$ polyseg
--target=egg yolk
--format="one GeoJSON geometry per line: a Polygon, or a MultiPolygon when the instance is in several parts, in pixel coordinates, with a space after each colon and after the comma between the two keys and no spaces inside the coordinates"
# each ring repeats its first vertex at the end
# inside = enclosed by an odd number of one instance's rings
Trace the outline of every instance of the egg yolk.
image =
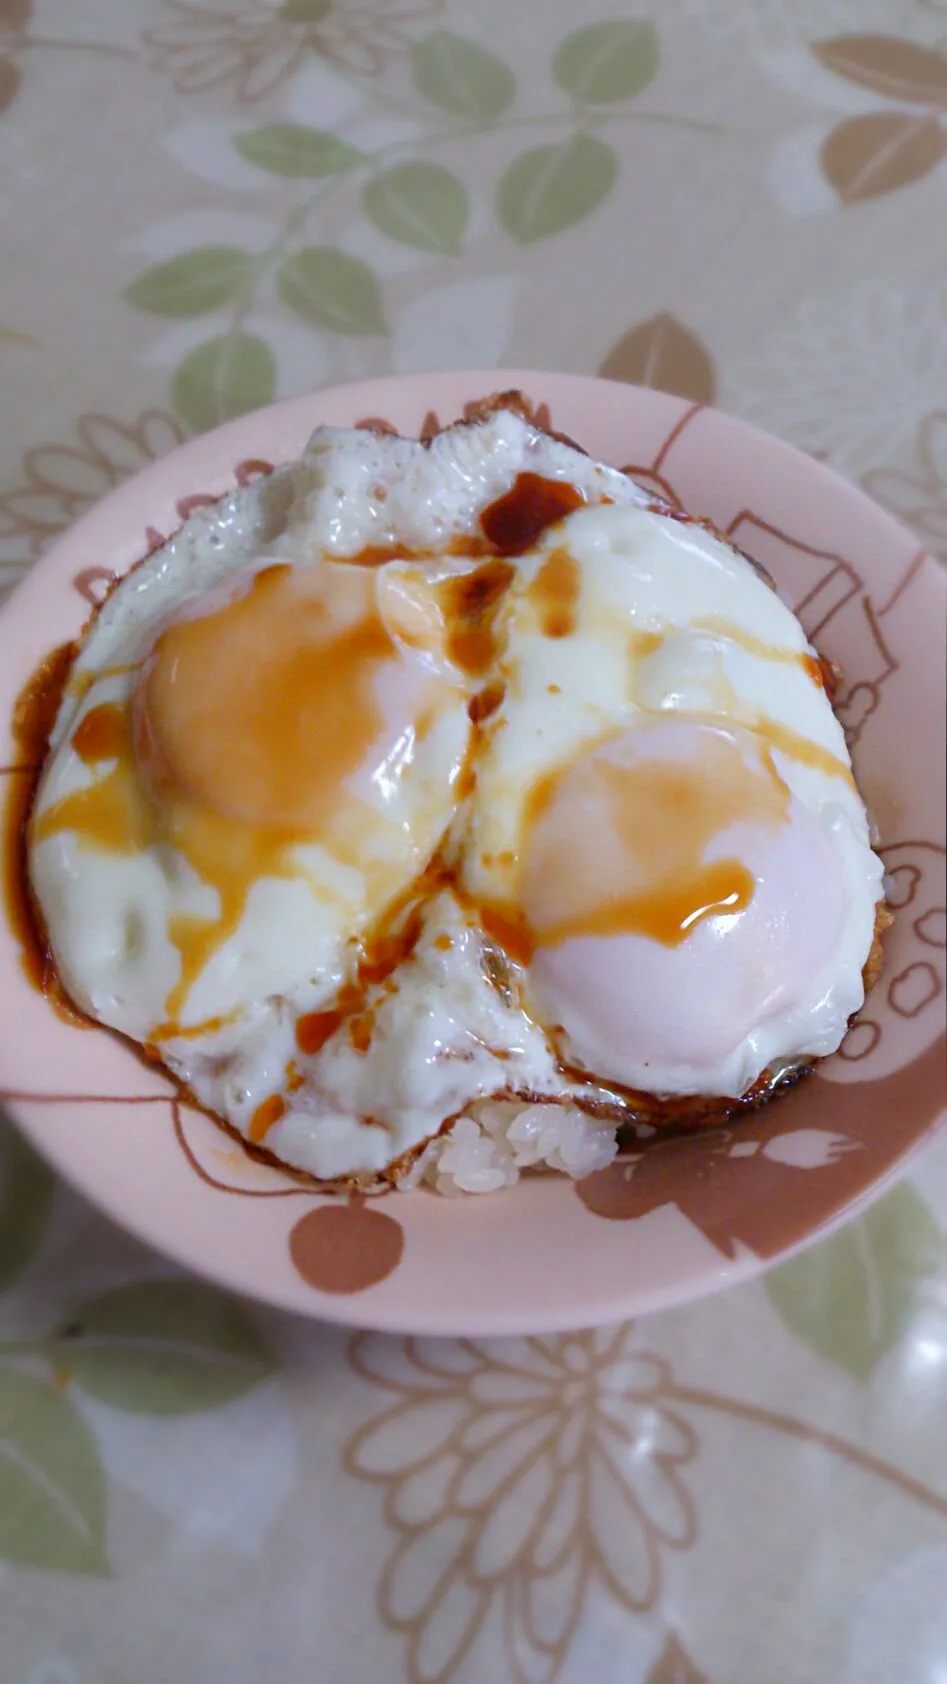
{"type": "Polygon", "coordinates": [[[141,677],[133,707],[134,746],[140,768],[158,799],[179,798],[245,823],[320,835],[330,823],[346,780],[361,764],[386,723],[374,683],[381,665],[399,658],[394,644],[374,606],[374,580],[367,573],[318,573],[277,565],[256,574],[246,593],[214,612],[181,617],[159,636],[141,677]]]}
{"type": "Polygon", "coordinates": [[[527,997],[538,1021],[559,1026],[565,1061],[636,1090],[741,1093],[748,1079],[737,1049],[760,1028],[805,995],[831,958],[844,922],[847,894],[838,855],[826,827],[793,798],[779,774],[768,741],[751,732],[687,719],[660,718],[584,752],[533,793],[520,861],[520,909],[506,912],[526,974],[527,997]]]}
{"type": "Polygon", "coordinates": [[[554,946],[578,935],[638,934],[674,948],[706,917],[742,911],[752,900],[754,880],[739,856],[707,859],[707,850],[721,833],[744,821],[774,831],[786,820],[790,794],[769,756],[747,758],[745,745],[727,730],[706,725],[690,728],[697,754],[682,759],[646,752],[681,730],[674,722],[666,732],[660,725],[634,733],[645,752],[587,754],[564,773],[560,770],[534,790],[530,806],[523,905],[537,945],[554,946]]]}
{"type": "Polygon", "coordinates": [[[402,886],[405,846],[401,825],[384,817],[385,800],[410,762],[423,725],[458,700],[448,683],[404,660],[378,609],[374,574],[342,566],[306,569],[279,564],[263,569],[230,594],[207,593],[163,628],[143,664],[136,687],[127,702],[99,704],[81,719],[72,737],[76,754],[101,775],[53,805],[36,820],[33,840],[72,830],[82,845],[130,855],[160,843],[174,848],[201,881],[217,890],[219,910],[214,916],[176,915],[168,920],[168,935],[181,954],[181,977],[165,1003],[168,1018],[156,1038],[175,1032],[191,988],[207,962],[237,929],[254,884],[262,878],[303,876],[298,845],[319,843],[366,874],[366,895],[384,900],[402,886]]]}

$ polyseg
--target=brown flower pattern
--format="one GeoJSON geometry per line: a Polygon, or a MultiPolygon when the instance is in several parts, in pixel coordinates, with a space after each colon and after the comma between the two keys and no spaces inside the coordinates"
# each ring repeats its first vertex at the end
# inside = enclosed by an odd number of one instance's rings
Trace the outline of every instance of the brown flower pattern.
{"type": "Polygon", "coordinates": [[[919,424],[916,447],[917,467],[914,473],[885,467],[871,469],[862,476],[862,485],[868,493],[911,526],[941,560],[947,562],[947,410],[939,410],[926,415],[919,424]]]}
{"type": "Polygon", "coordinates": [[[500,1616],[508,1677],[518,1684],[550,1684],[559,1674],[593,1586],[631,1612],[652,1609],[660,1593],[664,1554],[689,1548],[697,1537],[697,1519],[685,1475],[699,1448],[695,1430],[670,1401],[671,1375],[663,1359],[639,1347],[633,1324],[556,1337],[490,1341],[390,1340],[371,1335],[355,1338],[349,1358],[356,1372],[391,1400],[350,1439],[344,1455],[348,1471],[385,1489],[385,1518],[397,1536],[377,1593],[381,1618],[406,1639],[405,1668],[410,1684],[446,1684],[473,1648],[489,1616],[500,1616]]]}
{"type": "Polygon", "coordinates": [[[166,412],[149,408],[130,424],[99,414],[85,414],[76,422],[74,443],[35,445],[24,456],[21,483],[0,494],[0,585],[11,582],[75,519],[124,480],[184,441],[186,434],[176,419],[166,412]]]}
{"type": "Polygon", "coordinates": [[[23,78],[20,60],[26,55],[46,50],[88,53],[125,58],[131,56],[128,50],[112,43],[82,39],[60,38],[37,33],[31,28],[33,13],[33,0],[0,0],[0,116],[12,105],[21,89],[23,78]]]}
{"type": "Polygon", "coordinates": [[[406,50],[405,28],[420,17],[439,11],[440,0],[352,0],[240,0],[165,0],[172,17],[143,33],[153,68],[170,76],[178,92],[197,92],[230,83],[244,101],[262,99],[290,77],[312,54],[318,55],[342,71],[361,77],[379,77],[390,60],[406,50]]]}

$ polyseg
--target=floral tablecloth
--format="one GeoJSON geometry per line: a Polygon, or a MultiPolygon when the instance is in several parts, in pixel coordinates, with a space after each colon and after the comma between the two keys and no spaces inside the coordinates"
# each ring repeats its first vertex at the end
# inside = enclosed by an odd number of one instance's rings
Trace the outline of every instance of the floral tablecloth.
{"type": "MultiPolygon", "coordinates": [[[[375,373],[501,363],[603,373],[719,404],[786,437],[855,478],[947,562],[947,5],[938,0],[607,0],[593,8],[548,0],[0,0],[0,565],[8,583],[88,504],[189,434],[279,395],[375,373]]],[[[947,1675],[947,1139],[933,1145],[869,1215],[757,1283],[651,1321],[567,1337],[492,1343],[357,1337],[231,1301],[128,1240],[52,1178],[0,1123],[0,1684],[398,1684],[942,1684],[947,1675]]]]}

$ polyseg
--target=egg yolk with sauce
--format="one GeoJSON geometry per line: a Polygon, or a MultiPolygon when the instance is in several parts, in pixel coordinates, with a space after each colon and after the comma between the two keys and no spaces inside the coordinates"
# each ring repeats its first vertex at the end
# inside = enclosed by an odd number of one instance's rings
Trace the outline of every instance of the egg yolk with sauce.
{"type": "Polygon", "coordinates": [[[520,907],[494,913],[528,972],[528,991],[540,1020],[560,1026],[577,1064],[635,1088],[660,1089],[662,1071],[688,1064],[696,1091],[753,1024],[768,1021],[830,954],[845,916],[846,888],[830,837],[794,798],[780,776],[770,749],[748,732],[690,720],[658,719],[584,752],[533,791],[520,858],[520,907]]]}
{"type": "MultiPolygon", "coordinates": [[[[369,901],[387,900],[415,870],[404,835],[404,815],[386,814],[423,729],[443,710],[463,705],[454,686],[404,658],[379,612],[374,572],[342,566],[309,570],[276,563],[229,589],[197,598],[160,630],[127,702],[96,705],[80,720],[72,739],[77,756],[102,775],[44,811],[35,825],[34,841],[71,829],[81,844],[128,856],[160,843],[174,848],[201,881],[217,891],[220,911],[214,916],[176,915],[168,920],[168,935],[181,956],[180,979],[165,1003],[169,1020],[155,1038],[174,1031],[190,990],[205,965],[237,928],[257,880],[306,874],[296,849],[314,842],[365,874],[369,901]]],[[[451,807],[450,787],[437,791],[445,813],[411,811],[413,832],[422,865],[451,807]]]]}

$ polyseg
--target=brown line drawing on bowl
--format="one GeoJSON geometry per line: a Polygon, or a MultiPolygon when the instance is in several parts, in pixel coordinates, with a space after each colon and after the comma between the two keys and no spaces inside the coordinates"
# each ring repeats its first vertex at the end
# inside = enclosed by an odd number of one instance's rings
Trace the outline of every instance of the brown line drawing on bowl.
{"type": "Polygon", "coordinates": [[[111,589],[117,581],[118,574],[111,570],[97,565],[84,569],[74,577],[73,584],[79,595],[94,609],[99,608],[107,597],[111,589]],[[97,585],[103,586],[105,589],[95,590],[97,585]]]}
{"type": "Polygon", "coordinates": [[[947,947],[947,908],[937,907],[929,910],[913,921],[912,927],[917,937],[927,945],[940,949],[947,947]],[[930,920],[938,920],[933,933],[927,933],[923,927],[930,920]]]}
{"type": "MultiPolygon", "coordinates": [[[[175,1139],[191,1169],[201,1181],[213,1189],[231,1196],[268,1199],[304,1196],[311,1197],[319,1190],[312,1186],[300,1185],[271,1189],[255,1189],[229,1184],[214,1177],[204,1168],[187,1139],[181,1112],[186,1108],[179,1099],[171,1099],[172,1122],[175,1139]]],[[[211,1118],[219,1130],[221,1125],[218,1119],[211,1118]]],[[[241,1137],[232,1136],[236,1142],[241,1137]]]]}
{"type": "Polygon", "coordinates": [[[823,1079],[817,1072],[733,1130],[722,1129],[650,1143],[638,1159],[623,1158],[576,1185],[576,1194],[593,1215],[612,1220],[636,1219],[666,1205],[675,1205],[725,1257],[736,1261],[743,1246],[763,1260],[776,1256],[851,1204],[889,1164],[905,1154],[936,1118],[944,1104],[944,1069],[947,1035],[941,1034],[912,1062],[883,1077],[841,1084],[823,1079]],[[821,1162],[791,1150],[804,1134],[813,1148],[822,1136],[821,1162]]]}
{"type": "Polygon", "coordinates": [[[0,1089],[0,1102],[8,1101],[47,1104],[67,1103],[71,1104],[134,1105],[147,1105],[167,1102],[170,1096],[167,1092],[149,1095],[120,1095],[77,1093],[42,1093],[26,1090],[0,1089]]]}
{"type": "Polygon", "coordinates": [[[881,1040],[882,1032],[880,1025],[872,1019],[859,1016],[850,1027],[839,1048],[837,1055],[849,1062],[859,1062],[873,1053],[881,1040]]]}
{"type": "Polygon", "coordinates": [[[910,560],[902,576],[884,605],[879,606],[876,612],[882,617],[889,613],[903,594],[909,589],[928,556],[928,552],[921,546],[910,560]]]}
{"type": "Polygon", "coordinates": [[[891,1009],[903,1018],[913,1019],[940,995],[943,985],[935,967],[928,961],[916,961],[903,969],[889,981],[887,996],[891,1009]]]}
{"type": "Polygon", "coordinates": [[[886,978],[886,1000],[892,1011],[903,1019],[915,1019],[943,993],[945,985],[943,960],[939,966],[931,961],[930,950],[943,950],[947,937],[940,932],[947,928],[947,887],[943,870],[936,869],[947,861],[947,847],[934,841],[911,839],[883,845],[877,850],[886,867],[889,905],[898,913],[914,908],[909,928],[914,939],[908,950],[908,960],[895,975],[886,978]]]}
{"type": "Polygon", "coordinates": [[[684,432],[696,418],[706,406],[697,402],[686,409],[676,422],[660,448],[652,465],[652,472],[657,476],[661,474],[667,457],[684,432]]]}
{"type": "Polygon", "coordinates": [[[797,539],[783,529],[757,515],[752,509],[745,507],[729,522],[725,530],[728,537],[733,539],[744,523],[766,533],[802,553],[830,565],[814,585],[792,604],[793,611],[799,618],[838,581],[842,585],[843,595],[828,608],[819,609],[821,617],[806,629],[811,640],[817,637],[828,622],[864,588],[864,581],[853,565],[837,553],[824,550],[797,539]]]}

